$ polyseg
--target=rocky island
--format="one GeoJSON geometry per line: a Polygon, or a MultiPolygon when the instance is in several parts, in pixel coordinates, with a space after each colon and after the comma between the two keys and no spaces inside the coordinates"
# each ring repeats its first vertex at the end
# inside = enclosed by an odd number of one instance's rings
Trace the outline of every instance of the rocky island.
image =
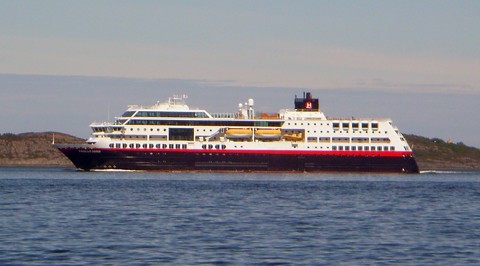
{"type": "Polygon", "coordinates": [[[55,132],[43,132],[41,133],[28,133],[14,134],[8,133],[0,135],[0,166],[51,166],[74,167],[70,160],[63,155],[60,151],[52,145],[53,137],[56,143],[85,143],[84,139],[79,138],[66,134],[55,132]]]}
{"type": "MultiPolygon", "coordinates": [[[[0,134],[0,166],[43,166],[74,167],[72,163],[60,152],[51,144],[54,137],[56,143],[82,143],[86,140],[63,133],[55,132],[40,132],[42,133],[0,134]]],[[[480,170],[480,149],[467,146],[462,143],[450,143],[438,138],[429,138],[413,135],[404,134],[404,135],[414,152],[420,170],[480,170]]]]}

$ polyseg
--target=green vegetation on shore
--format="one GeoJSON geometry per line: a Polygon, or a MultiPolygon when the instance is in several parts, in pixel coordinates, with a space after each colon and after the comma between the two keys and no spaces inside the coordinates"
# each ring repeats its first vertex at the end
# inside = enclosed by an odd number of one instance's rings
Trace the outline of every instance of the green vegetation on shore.
{"type": "MultiPolygon", "coordinates": [[[[85,140],[66,134],[55,132],[41,132],[43,133],[0,134],[0,166],[56,166],[73,167],[73,164],[60,152],[51,144],[54,134],[56,143],[83,143],[85,140]]],[[[414,135],[404,134],[405,137],[413,150],[419,166],[421,170],[480,170],[480,149],[467,146],[462,143],[450,143],[437,138],[432,139],[414,135]]]]}

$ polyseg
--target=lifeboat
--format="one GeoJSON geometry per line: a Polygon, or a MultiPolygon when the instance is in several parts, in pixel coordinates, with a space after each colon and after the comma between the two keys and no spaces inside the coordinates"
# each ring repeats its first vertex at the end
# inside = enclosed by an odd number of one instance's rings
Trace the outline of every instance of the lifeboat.
{"type": "Polygon", "coordinates": [[[258,139],[277,139],[281,138],[281,130],[279,129],[257,129],[255,132],[255,137],[258,139]]]}
{"type": "Polygon", "coordinates": [[[288,141],[299,141],[303,140],[303,136],[302,132],[298,132],[300,133],[289,134],[285,134],[284,137],[284,139],[288,141]]]}
{"type": "Polygon", "coordinates": [[[226,137],[229,139],[247,139],[252,137],[252,129],[244,128],[237,129],[235,128],[231,128],[226,130],[226,137]]]}

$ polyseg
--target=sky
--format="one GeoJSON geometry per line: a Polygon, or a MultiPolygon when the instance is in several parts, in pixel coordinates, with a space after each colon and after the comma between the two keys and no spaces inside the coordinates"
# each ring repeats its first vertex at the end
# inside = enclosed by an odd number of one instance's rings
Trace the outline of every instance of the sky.
{"type": "Polygon", "coordinates": [[[211,111],[235,111],[237,103],[249,98],[256,99],[258,109],[274,112],[282,108],[291,108],[294,95],[309,90],[319,97],[322,108],[329,115],[335,117],[391,117],[402,132],[454,140],[480,147],[480,124],[478,120],[480,107],[480,1],[407,0],[375,1],[358,0],[342,1],[208,1],[87,1],[0,1],[0,133],[53,130],[88,138],[90,121],[106,119],[122,113],[128,104],[147,104],[166,99],[174,93],[190,94],[189,103],[211,111]]]}

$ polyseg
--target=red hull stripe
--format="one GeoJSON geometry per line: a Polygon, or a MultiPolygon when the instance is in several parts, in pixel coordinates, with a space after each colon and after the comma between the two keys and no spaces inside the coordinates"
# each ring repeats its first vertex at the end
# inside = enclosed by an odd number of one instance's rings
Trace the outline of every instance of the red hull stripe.
{"type": "MultiPolygon", "coordinates": [[[[79,150],[95,150],[107,152],[132,152],[177,153],[200,153],[223,154],[254,154],[277,155],[300,155],[309,156],[313,155],[330,156],[370,156],[393,157],[412,156],[412,151],[329,151],[307,150],[242,150],[220,149],[160,149],[128,148],[106,148],[82,149],[79,150]]],[[[62,151],[71,150],[77,150],[76,148],[61,148],[62,151]]]]}

